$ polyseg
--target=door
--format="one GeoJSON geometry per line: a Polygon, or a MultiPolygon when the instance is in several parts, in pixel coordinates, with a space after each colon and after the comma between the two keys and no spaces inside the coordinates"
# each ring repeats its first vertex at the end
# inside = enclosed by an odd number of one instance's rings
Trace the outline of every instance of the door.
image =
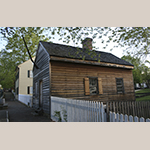
{"type": "Polygon", "coordinates": [[[42,95],[43,88],[42,85],[42,81],[40,81],[39,86],[39,106],[41,109],[43,104],[42,95]]]}

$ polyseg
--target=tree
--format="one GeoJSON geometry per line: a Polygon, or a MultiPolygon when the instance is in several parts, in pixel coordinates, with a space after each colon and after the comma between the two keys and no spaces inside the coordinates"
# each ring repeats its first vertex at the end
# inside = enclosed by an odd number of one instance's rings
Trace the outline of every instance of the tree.
{"type": "Polygon", "coordinates": [[[146,84],[149,89],[150,87],[150,68],[148,68],[148,67],[144,65],[143,67],[142,78],[143,80],[146,84]]]}
{"type": "Polygon", "coordinates": [[[127,56],[123,56],[122,59],[127,61],[134,65],[133,74],[134,81],[134,85],[136,85],[136,83],[140,83],[139,84],[141,87],[141,83],[146,82],[146,83],[149,88],[148,84],[149,84],[150,77],[149,79],[150,73],[150,71],[148,67],[144,64],[142,62],[140,58],[135,58],[128,54],[127,56]]]}
{"type": "MultiPolygon", "coordinates": [[[[71,40],[76,45],[81,42],[84,38],[88,36],[94,39],[95,39],[99,38],[104,45],[103,49],[104,48],[106,48],[110,42],[114,42],[116,44],[112,49],[115,47],[119,47],[119,46],[128,52],[130,52],[137,58],[143,56],[147,57],[150,53],[149,45],[150,45],[149,39],[150,29],[149,27],[112,27],[114,28],[108,27],[44,27],[46,28],[40,27],[1,27],[0,30],[0,34],[4,36],[2,37],[9,43],[7,43],[5,51],[9,52],[7,54],[14,57],[14,55],[18,58],[15,58],[17,63],[21,63],[30,58],[25,45],[26,44],[30,52],[31,56],[35,56],[35,49],[36,49],[39,42],[39,40],[50,40],[55,39],[56,35],[60,38],[59,39],[68,44],[71,40]],[[25,41],[23,44],[23,40],[22,36],[24,37],[25,41]],[[104,41],[104,37],[108,37],[105,39],[104,41]]],[[[92,54],[87,51],[91,56],[92,54]]]]}
{"type": "Polygon", "coordinates": [[[32,27],[25,28],[21,27],[23,28],[13,28],[11,32],[13,33],[6,36],[4,35],[5,40],[7,40],[7,45],[6,43],[5,49],[1,50],[0,63],[0,85],[1,83],[4,88],[14,88],[15,78],[15,70],[18,65],[24,62],[30,58],[24,43],[22,36],[23,35],[29,49],[30,49],[30,53],[31,57],[34,57],[38,44],[40,40],[47,41],[50,39],[46,38],[45,37],[42,33],[44,32],[44,29],[32,27]]]}
{"type": "Polygon", "coordinates": [[[9,57],[9,56],[4,54],[4,53],[2,54],[2,51],[1,54],[2,56],[3,55],[0,60],[0,83],[3,87],[4,88],[14,88],[15,82],[14,84],[15,80],[15,70],[16,66],[15,64],[15,60],[13,60],[13,57],[9,57]]]}
{"type": "MultiPolygon", "coordinates": [[[[101,39],[101,43],[105,44],[103,48],[106,48],[110,42],[114,42],[116,44],[112,49],[115,47],[119,47],[119,46],[125,50],[132,53],[137,56],[148,56],[150,53],[150,42],[149,38],[150,32],[150,27],[49,27],[41,28],[39,27],[35,28],[35,27],[30,30],[34,30],[39,34],[37,31],[41,31],[41,29],[45,31],[46,35],[49,39],[53,39],[57,36],[56,35],[60,38],[58,39],[61,40],[66,43],[68,43],[71,41],[78,45],[85,37],[89,36],[94,39],[98,39],[97,38],[101,39]],[[105,41],[104,37],[107,37],[105,41]]],[[[30,32],[25,29],[27,28],[22,28],[4,27],[0,29],[0,32],[3,36],[5,38],[11,37],[13,34],[26,34],[29,36],[31,36],[30,32]],[[20,33],[16,33],[16,30],[20,30],[20,33]]]]}

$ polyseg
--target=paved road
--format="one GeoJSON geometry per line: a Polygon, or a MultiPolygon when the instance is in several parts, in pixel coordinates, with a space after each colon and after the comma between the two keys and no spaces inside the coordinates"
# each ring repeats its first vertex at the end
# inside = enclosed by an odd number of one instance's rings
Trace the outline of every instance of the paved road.
{"type": "Polygon", "coordinates": [[[32,108],[30,108],[18,101],[17,100],[13,100],[13,96],[10,92],[6,92],[8,93],[5,93],[6,101],[7,104],[8,102],[8,108],[4,110],[0,110],[0,117],[3,113],[4,115],[4,112],[8,111],[9,121],[10,122],[51,122],[49,118],[46,116],[36,116],[31,113],[34,113],[34,109],[32,108]]]}

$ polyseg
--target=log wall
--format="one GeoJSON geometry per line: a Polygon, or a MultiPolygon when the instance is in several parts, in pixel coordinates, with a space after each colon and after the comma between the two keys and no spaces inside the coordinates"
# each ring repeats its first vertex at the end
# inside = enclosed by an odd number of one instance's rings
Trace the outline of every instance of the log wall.
{"type": "Polygon", "coordinates": [[[51,61],[51,94],[52,96],[56,96],[72,98],[89,100],[108,101],[114,101],[131,100],[135,100],[135,97],[133,79],[132,70],[126,69],[104,67],[89,65],[80,64],[72,63],[68,63],[56,61],[51,61]],[[93,95],[87,96],[85,95],[84,86],[84,78],[86,78],[87,77],[97,77],[102,79],[102,82],[103,94],[93,95]],[[124,94],[119,94],[117,93],[116,82],[116,78],[123,78],[124,86],[124,94]]]}

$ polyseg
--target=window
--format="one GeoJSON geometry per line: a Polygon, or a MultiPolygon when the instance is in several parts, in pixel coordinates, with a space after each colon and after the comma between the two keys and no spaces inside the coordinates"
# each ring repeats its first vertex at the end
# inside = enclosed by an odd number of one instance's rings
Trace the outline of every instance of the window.
{"type": "Polygon", "coordinates": [[[85,80],[85,95],[92,95],[103,94],[102,83],[102,79],[100,78],[94,77],[91,77],[83,79],[85,80]]]}
{"type": "Polygon", "coordinates": [[[98,94],[98,83],[97,78],[89,78],[89,88],[91,96],[93,94],[98,94]]]}
{"type": "Polygon", "coordinates": [[[27,94],[33,94],[33,87],[29,86],[27,88],[27,94]]]}
{"type": "Polygon", "coordinates": [[[32,70],[28,70],[28,78],[32,78],[33,77],[33,73],[32,70]]]}
{"type": "Polygon", "coordinates": [[[124,93],[124,88],[123,79],[121,78],[116,78],[116,81],[117,93],[124,93]]]}

